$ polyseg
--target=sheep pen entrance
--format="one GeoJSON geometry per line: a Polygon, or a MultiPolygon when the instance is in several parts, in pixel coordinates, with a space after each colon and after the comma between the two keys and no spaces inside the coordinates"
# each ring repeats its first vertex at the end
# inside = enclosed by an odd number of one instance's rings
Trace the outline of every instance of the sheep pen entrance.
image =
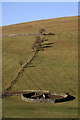
{"type": "Polygon", "coordinates": [[[67,94],[63,93],[51,92],[37,92],[31,91],[33,92],[30,92],[22,94],[22,98],[24,101],[31,102],[38,102],[51,103],[55,103],[68,101],[73,100],[76,98],[72,96],[66,93],[67,94]]]}

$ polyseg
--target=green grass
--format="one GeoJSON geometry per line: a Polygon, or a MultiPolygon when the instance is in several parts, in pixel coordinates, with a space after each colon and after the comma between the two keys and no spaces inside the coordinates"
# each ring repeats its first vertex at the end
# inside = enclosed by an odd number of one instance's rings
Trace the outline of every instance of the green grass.
{"type": "Polygon", "coordinates": [[[5,88],[7,84],[11,82],[12,79],[18,70],[21,66],[20,67],[19,61],[21,60],[25,63],[32,55],[32,53],[31,48],[33,43],[35,39],[35,36],[31,37],[32,36],[25,37],[27,36],[23,37],[22,36],[20,37],[9,37],[3,38],[3,49],[2,47],[3,51],[3,64],[2,68],[3,76],[3,89],[5,88]]]}
{"type": "Polygon", "coordinates": [[[22,118],[77,118],[78,115],[77,114],[78,112],[76,104],[76,99],[74,102],[72,101],[64,103],[54,104],[56,103],[51,104],[47,103],[43,104],[44,103],[29,103],[22,101],[20,97],[11,97],[7,98],[4,98],[3,101],[3,117],[12,118],[19,118],[17,117],[22,118]],[[74,107],[73,105],[74,103],[74,107]]]}
{"type": "MultiPolygon", "coordinates": [[[[77,17],[71,17],[67,18],[53,19],[48,20],[38,21],[27,23],[20,24],[16,25],[7,26],[3,27],[3,35],[11,34],[16,33],[16,34],[21,33],[34,33],[38,32],[40,28],[45,28],[46,32],[47,33],[51,32],[56,34],[52,36],[44,36],[46,37],[44,38],[49,40],[43,43],[55,43],[50,45],[52,46],[44,48],[44,51],[40,51],[28,68],[26,68],[22,74],[19,77],[16,83],[12,88],[11,91],[16,91],[29,90],[34,89],[34,90],[38,89],[42,89],[56,91],[66,93],[68,93],[67,92],[77,98],[75,100],[63,103],[52,104],[48,104],[40,103],[41,104],[35,103],[29,103],[22,101],[20,97],[12,97],[4,98],[3,101],[3,117],[16,118],[23,118],[27,117],[32,118],[65,118],[74,117],[74,118],[78,117],[78,110],[77,112],[78,104],[78,34],[77,17]]],[[[36,37],[35,35],[31,35],[33,36],[29,36],[9,37],[3,37],[2,42],[3,42],[2,46],[3,68],[2,70],[3,74],[2,79],[3,77],[3,90],[11,81],[13,77],[20,67],[19,62],[20,58],[24,62],[26,62],[32,55],[33,54],[31,49],[36,37]]]]}

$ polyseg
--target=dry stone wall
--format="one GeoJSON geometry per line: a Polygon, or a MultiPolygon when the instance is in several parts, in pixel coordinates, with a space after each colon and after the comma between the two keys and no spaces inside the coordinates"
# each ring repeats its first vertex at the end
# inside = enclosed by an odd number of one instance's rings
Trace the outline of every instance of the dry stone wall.
{"type": "Polygon", "coordinates": [[[52,98],[44,99],[39,99],[27,98],[22,95],[24,94],[21,94],[22,101],[23,100],[27,102],[36,102],[41,103],[39,102],[46,103],[56,103],[57,100],[63,100],[63,99],[68,97],[68,95],[64,93],[62,93],[52,92],[51,94],[53,95],[62,96],[62,98],[56,98],[50,99],[52,98]]]}
{"type": "Polygon", "coordinates": [[[39,102],[48,103],[55,103],[55,99],[35,99],[25,98],[22,94],[21,96],[22,100],[26,101],[27,102],[36,102],[41,103],[39,102]]]}
{"type": "Polygon", "coordinates": [[[30,64],[34,59],[34,58],[38,52],[39,51],[35,50],[32,57],[25,63],[22,65],[22,66],[15,75],[14,78],[13,78],[11,83],[6,87],[4,91],[6,91],[10,89],[17,81],[17,79],[21,73],[24,69],[25,68],[29,66],[30,64]]]}

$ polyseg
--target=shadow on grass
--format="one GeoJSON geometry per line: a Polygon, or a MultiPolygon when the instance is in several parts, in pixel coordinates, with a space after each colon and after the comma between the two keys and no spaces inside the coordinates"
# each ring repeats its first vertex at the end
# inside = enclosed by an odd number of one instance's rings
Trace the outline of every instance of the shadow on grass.
{"type": "MultiPolygon", "coordinates": [[[[23,68],[31,68],[36,67],[32,65],[28,65],[30,66],[26,66],[23,68]]],[[[23,71],[24,71],[24,70],[23,69],[23,71]]]]}
{"type": "Polygon", "coordinates": [[[53,33],[47,33],[49,34],[44,33],[43,35],[56,35],[53,33]]]}
{"type": "Polygon", "coordinates": [[[41,45],[41,48],[48,48],[53,46],[51,45],[56,43],[45,43],[45,45],[44,43],[42,47],[41,45]]]}
{"type": "Polygon", "coordinates": [[[50,45],[55,44],[53,42],[51,43],[45,43],[42,45],[50,45]]]}
{"type": "Polygon", "coordinates": [[[50,46],[47,45],[40,48],[48,48],[53,46],[48,45],[50,46]]]}
{"type": "Polygon", "coordinates": [[[42,42],[47,41],[49,40],[47,39],[43,39],[42,42]]]}
{"type": "Polygon", "coordinates": [[[32,65],[33,66],[28,66],[31,67],[36,67],[32,65]]]}
{"type": "Polygon", "coordinates": [[[66,98],[60,99],[56,99],[55,103],[58,103],[70,101],[75,99],[75,97],[70,95],[69,94],[66,98]]]}

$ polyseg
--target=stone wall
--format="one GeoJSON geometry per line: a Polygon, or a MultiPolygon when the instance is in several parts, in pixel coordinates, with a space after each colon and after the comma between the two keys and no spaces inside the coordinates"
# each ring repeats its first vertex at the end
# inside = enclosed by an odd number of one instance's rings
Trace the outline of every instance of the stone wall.
{"type": "Polygon", "coordinates": [[[58,98],[58,99],[57,98],[53,99],[47,98],[49,99],[44,99],[40,98],[42,99],[37,99],[27,98],[23,96],[23,93],[21,96],[22,100],[26,101],[27,102],[36,102],[41,103],[39,102],[46,103],[56,103],[57,100],[61,100],[63,100],[63,99],[68,97],[68,95],[64,93],[52,92],[49,94],[53,95],[62,96],[62,98],[58,98]]]}
{"type": "Polygon", "coordinates": [[[55,99],[37,99],[25,98],[22,94],[21,96],[22,100],[26,101],[27,102],[36,102],[41,103],[39,102],[46,103],[55,103],[55,99]]]}
{"type": "Polygon", "coordinates": [[[4,91],[6,91],[10,89],[17,81],[18,76],[19,76],[24,69],[25,68],[29,66],[32,61],[33,61],[35,57],[38,52],[37,49],[33,54],[32,56],[27,62],[23,64],[21,68],[18,70],[12,80],[10,81],[13,81],[9,84],[8,85],[5,89],[4,91]]]}

